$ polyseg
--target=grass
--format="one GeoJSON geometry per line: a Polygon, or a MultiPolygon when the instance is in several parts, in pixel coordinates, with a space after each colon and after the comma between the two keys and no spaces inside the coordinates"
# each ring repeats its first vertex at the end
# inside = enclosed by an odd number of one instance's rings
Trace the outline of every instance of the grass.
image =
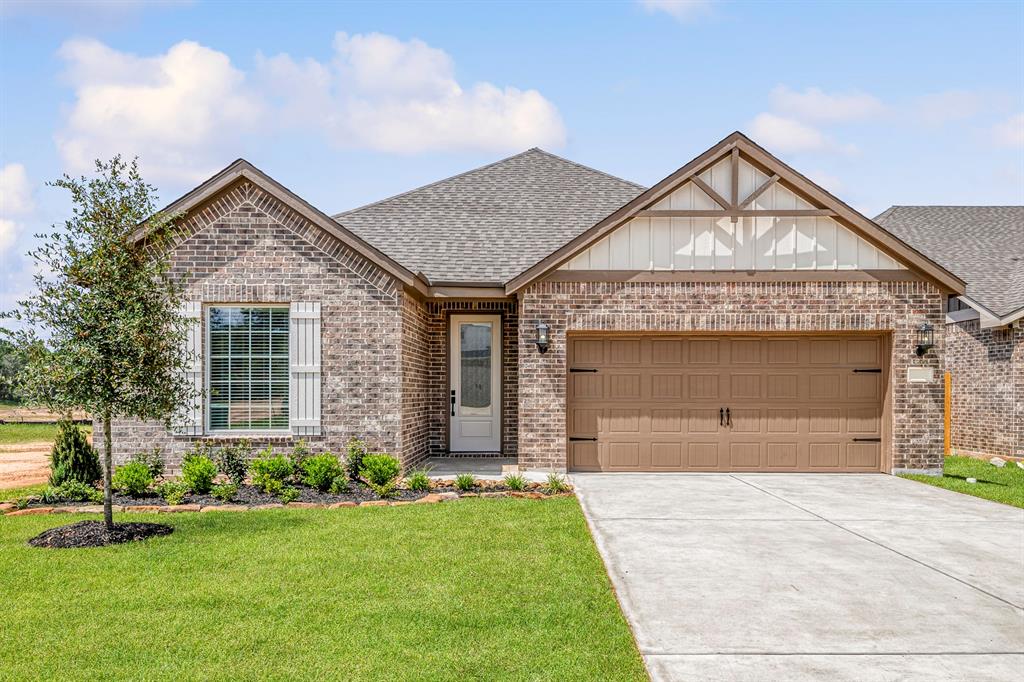
{"type": "MultiPolygon", "coordinates": [[[[52,442],[56,437],[58,430],[57,423],[9,423],[0,425],[0,445],[9,445],[45,441],[52,442]]],[[[93,431],[91,425],[80,425],[80,428],[84,429],[87,435],[93,431]]]]}
{"type": "Polygon", "coordinates": [[[9,679],[377,679],[644,680],[645,671],[574,497],[539,501],[516,499],[472,500],[432,505],[334,510],[277,510],[231,514],[132,515],[132,520],[156,520],[176,526],[173,535],[132,545],[85,550],[45,550],[29,548],[24,541],[43,530],[77,518],[32,515],[0,521],[0,566],[5,596],[0,618],[0,676],[9,679]]]}
{"type": "Polygon", "coordinates": [[[0,502],[12,501],[16,498],[31,495],[37,495],[42,493],[48,485],[45,483],[6,489],[0,489],[0,502]]]}
{"type": "Polygon", "coordinates": [[[939,487],[1017,507],[1024,508],[1024,470],[1009,462],[1002,468],[995,467],[986,461],[968,457],[951,456],[945,458],[943,476],[939,477],[907,474],[900,474],[903,477],[939,487]],[[967,483],[966,478],[977,478],[977,483],[967,483]]]}

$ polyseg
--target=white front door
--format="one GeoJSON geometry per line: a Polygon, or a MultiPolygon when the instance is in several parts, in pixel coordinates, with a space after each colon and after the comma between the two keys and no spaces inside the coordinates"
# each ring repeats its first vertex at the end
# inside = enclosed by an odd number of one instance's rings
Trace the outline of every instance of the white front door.
{"type": "Polygon", "coordinates": [[[501,408],[500,386],[501,350],[500,315],[452,315],[450,325],[450,439],[449,450],[453,452],[499,452],[501,408]]]}

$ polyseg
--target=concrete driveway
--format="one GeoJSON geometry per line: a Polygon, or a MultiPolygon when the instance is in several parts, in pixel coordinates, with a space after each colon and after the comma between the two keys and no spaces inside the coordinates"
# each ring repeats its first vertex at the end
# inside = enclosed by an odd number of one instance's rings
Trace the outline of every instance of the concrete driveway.
{"type": "Polygon", "coordinates": [[[572,477],[600,551],[652,677],[657,680],[1019,680],[1024,667],[1024,516],[1021,510],[886,475],[749,474],[577,474],[572,477]]]}

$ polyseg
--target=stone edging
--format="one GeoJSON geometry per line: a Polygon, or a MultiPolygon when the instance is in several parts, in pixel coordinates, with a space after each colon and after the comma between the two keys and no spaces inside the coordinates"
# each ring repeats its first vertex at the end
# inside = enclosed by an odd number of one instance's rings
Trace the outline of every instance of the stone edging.
{"type": "MultiPolygon", "coordinates": [[[[556,497],[574,496],[572,492],[549,494],[537,492],[495,491],[478,493],[470,492],[461,494],[453,492],[431,493],[419,499],[402,501],[376,500],[359,502],[345,501],[327,504],[307,502],[275,503],[250,506],[233,504],[215,505],[184,504],[180,505],[113,505],[113,511],[119,513],[173,513],[196,512],[240,512],[273,509],[334,509],[354,507],[367,507],[400,506],[437,503],[475,497],[484,498],[508,497],[534,499],[550,499],[556,497]]],[[[103,505],[98,505],[45,507],[36,507],[17,509],[10,503],[0,503],[0,513],[9,517],[19,516],[53,514],[103,513],[103,505]]]]}

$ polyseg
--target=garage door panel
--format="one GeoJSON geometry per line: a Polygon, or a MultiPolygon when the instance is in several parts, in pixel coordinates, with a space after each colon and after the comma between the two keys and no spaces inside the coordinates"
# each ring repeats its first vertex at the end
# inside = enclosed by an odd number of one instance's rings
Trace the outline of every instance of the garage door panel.
{"type": "Polygon", "coordinates": [[[570,338],[571,366],[577,370],[568,375],[568,436],[584,439],[596,437],[598,441],[574,440],[569,445],[569,465],[576,470],[643,471],[879,471],[883,465],[884,339],[824,334],[809,336],[659,336],[570,338]]]}

